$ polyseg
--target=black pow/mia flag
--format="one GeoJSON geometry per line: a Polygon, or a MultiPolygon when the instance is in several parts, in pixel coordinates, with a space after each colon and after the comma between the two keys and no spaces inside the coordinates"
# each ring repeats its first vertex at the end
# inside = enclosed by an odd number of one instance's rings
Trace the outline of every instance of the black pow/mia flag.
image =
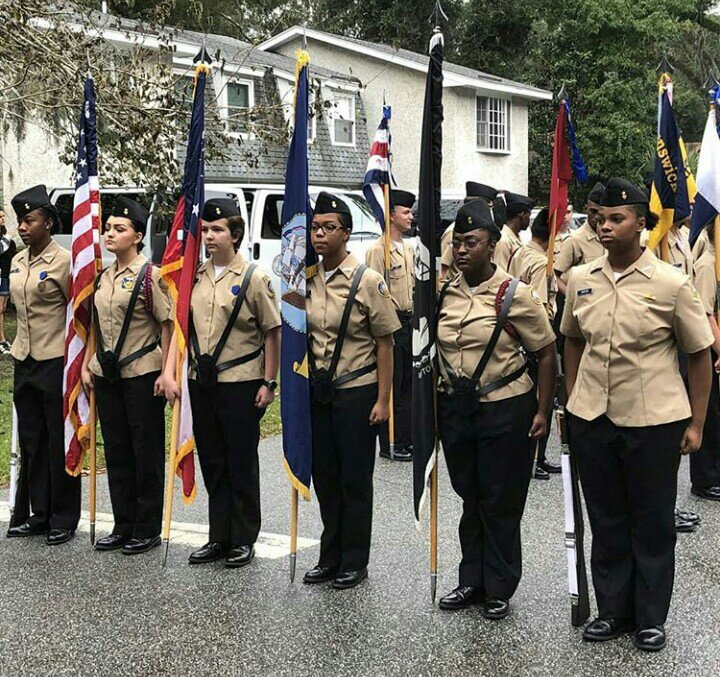
{"type": "Polygon", "coordinates": [[[419,243],[415,258],[415,277],[413,335],[412,429],[414,477],[414,502],[415,518],[418,523],[428,491],[430,475],[435,464],[436,418],[435,398],[437,381],[435,368],[436,336],[437,273],[436,267],[438,235],[441,228],[440,196],[442,157],[443,85],[443,34],[437,30],[430,41],[430,57],[426,82],[422,129],[418,207],[418,227],[419,243]]]}

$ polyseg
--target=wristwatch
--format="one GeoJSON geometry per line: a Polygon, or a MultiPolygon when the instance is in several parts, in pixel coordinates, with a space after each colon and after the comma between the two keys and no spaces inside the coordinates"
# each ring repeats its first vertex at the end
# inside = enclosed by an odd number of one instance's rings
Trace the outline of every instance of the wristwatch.
{"type": "Polygon", "coordinates": [[[263,380],[263,385],[267,387],[271,392],[275,391],[278,385],[277,381],[275,380],[263,380]]]}

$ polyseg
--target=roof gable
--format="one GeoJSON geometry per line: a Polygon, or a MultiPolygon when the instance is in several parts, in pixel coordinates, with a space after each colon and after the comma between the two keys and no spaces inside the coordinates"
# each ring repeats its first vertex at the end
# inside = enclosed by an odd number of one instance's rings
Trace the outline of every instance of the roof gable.
{"type": "MultiPolygon", "coordinates": [[[[270,53],[279,46],[304,35],[310,38],[341,48],[392,63],[413,70],[426,73],[429,57],[412,51],[350,37],[340,36],[309,27],[294,26],[258,45],[257,49],[270,53]]],[[[532,86],[485,73],[445,61],[443,69],[445,77],[444,87],[466,87],[496,91],[532,100],[552,100],[552,93],[532,86]]]]}

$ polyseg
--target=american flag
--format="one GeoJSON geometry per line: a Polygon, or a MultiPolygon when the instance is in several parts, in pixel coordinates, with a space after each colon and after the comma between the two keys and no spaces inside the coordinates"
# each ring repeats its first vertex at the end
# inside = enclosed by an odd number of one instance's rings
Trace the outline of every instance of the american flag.
{"type": "Polygon", "coordinates": [[[366,173],[364,178],[363,193],[371,208],[376,219],[384,230],[386,222],[385,206],[386,202],[385,193],[386,188],[389,189],[391,178],[391,172],[390,149],[391,137],[388,124],[390,117],[390,106],[384,106],[382,119],[376,132],[370,152],[366,173]]]}
{"type": "Polygon", "coordinates": [[[192,428],[192,416],[188,386],[188,346],[190,301],[198,263],[200,242],[199,233],[200,215],[204,206],[204,95],[209,67],[204,64],[198,64],[195,71],[193,104],[184,169],[183,185],[162,262],[161,275],[167,284],[176,309],[175,332],[177,337],[179,382],[182,394],[180,402],[180,416],[177,425],[177,451],[175,471],[182,480],[182,496],[185,503],[193,502],[196,491],[194,461],[193,453],[195,444],[192,428]]]}
{"type": "Polygon", "coordinates": [[[81,366],[84,358],[90,332],[95,278],[102,265],[99,239],[100,217],[100,199],[97,166],[97,151],[95,94],[93,80],[88,76],[84,89],[84,101],[80,119],[72,230],[70,295],[66,311],[65,352],[63,379],[63,404],[66,471],[76,477],[82,470],[84,457],[90,443],[90,402],[81,385],[81,366]]]}

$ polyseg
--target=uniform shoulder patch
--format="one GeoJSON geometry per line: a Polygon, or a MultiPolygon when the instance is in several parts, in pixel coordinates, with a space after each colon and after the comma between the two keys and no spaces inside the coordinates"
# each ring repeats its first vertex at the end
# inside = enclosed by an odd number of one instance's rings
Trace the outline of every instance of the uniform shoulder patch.
{"type": "Polygon", "coordinates": [[[163,277],[159,277],[158,280],[158,285],[160,289],[164,292],[168,292],[168,287],[167,283],[163,277]]]}
{"type": "Polygon", "coordinates": [[[272,281],[269,277],[266,277],[265,279],[268,292],[270,296],[274,298],[275,296],[275,291],[273,286],[272,281]]]}
{"type": "Polygon", "coordinates": [[[533,302],[537,304],[538,305],[543,305],[543,303],[541,299],[534,289],[530,289],[530,296],[533,302]]]}
{"type": "Polygon", "coordinates": [[[693,286],[691,290],[692,296],[694,299],[699,300],[701,299],[700,295],[696,288],[693,286]]]}
{"type": "Polygon", "coordinates": [[[380,280],[378,283],[378,291],[382,296],[390,298],[390,294],[386,284],[384,280],[380,280]]]}

